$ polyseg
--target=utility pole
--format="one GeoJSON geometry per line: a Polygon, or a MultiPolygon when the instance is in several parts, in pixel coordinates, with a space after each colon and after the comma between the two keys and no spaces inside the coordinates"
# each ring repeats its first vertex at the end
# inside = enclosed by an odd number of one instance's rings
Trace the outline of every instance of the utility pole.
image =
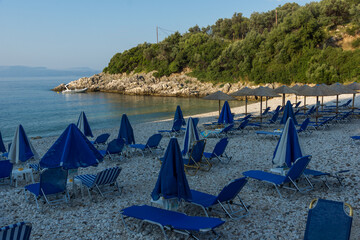
{"type": "Polygon", "coordinates": [[[156,26],[156,32],[157,42],[158,44],[158,26],[156,26]]]}
{"type": "Polygon", "coordinates": [[[276,14],[276,27],[278,24],[278,13],[276,8],[275,12],[276,14]]]}

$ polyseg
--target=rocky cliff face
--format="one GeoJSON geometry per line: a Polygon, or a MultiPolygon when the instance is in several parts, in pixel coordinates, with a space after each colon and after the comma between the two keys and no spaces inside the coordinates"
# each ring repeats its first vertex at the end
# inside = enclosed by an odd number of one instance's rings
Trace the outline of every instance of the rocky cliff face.
{"type": "MultiPolygon", "coordinates": [[[[71,89],[75,89],[88,88],[88,91],[93,92],[99,91],[104,92],[114,92],[131,95],[143,95],[166,96],[189,97],[201,97],[214,92],[220,90],[226,93],[230,93],[236,91],[246,85],[239,83],[232,84],[228,83],[216,84],[200,82],[196,78],[188,77],[185,73],[177,74],[173,74],[168,77],[154,78],[152,72],[149,73],[135,74],[117,74],[113,75],[104,73],[96,74],[90,77],[84,77],[69,83],[68,86],[71,89]]],[[[65,84],[62,84],[51,90],[55,91],[61,91],[65,89],[65,84]]]]}

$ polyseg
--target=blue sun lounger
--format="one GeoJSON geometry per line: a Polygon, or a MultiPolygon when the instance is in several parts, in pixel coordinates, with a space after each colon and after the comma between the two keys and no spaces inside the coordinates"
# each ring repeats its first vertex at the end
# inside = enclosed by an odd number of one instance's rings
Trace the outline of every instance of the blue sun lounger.
{"type": "Polygon", "coordinates": [[[171,130],[158,130],[158,131],[160,134],[167,133],[170,138],[173,133],[175,136],[180,133],[181,133],[182,121],[182,119],[179,119],[175,121],[174,122],[171,130]]]}
{"type": "Polygon", "coordinates": [[[0,239],[3,240],[9,240],[7,239],[16,240],[29,240],[32,228],[32,224],[29,222],[20,222],[18,223],[3,227],[0,228],[0,239]]]}
{"type": "Polygon", "coordinates": [[[246,177],[242,177],[231,182],[223,188],[221,192],[216,196],[194,190],[191,190],[192,199],[191,199],[190,203],[201,207],[204,211],[208,218],[207,210],[212,210],[216,205],[220,205],[226,214],[231,218],[238,219],[243,217],[248,214],[248,208],[241,199],[238,195],[243,188],[247,182],[246,177]],[[236,203],[234,200],[237,196],[240,203],[236,203]],[[237,213],[242,211],[246,213],[242,215],[237,213]],[[239,206],[243,208],[235,209],[234,206],[239,206]]]}
{"type": "Polygon", "coordinates": [[[162,135],[160,134],[155,134],[150,137],[149,138],[146,144],[131,144],[130,147],[134,149],[138,149],[141,150],[142,155],[144,156],[144,152],[147,150],[149,150],[152,154],[153,152],[153,150],[158,148],[161,140],[162,139],[162,135]]]}
{"type": "Polygon", "coordinates": [[[311,183],[305,175],[304,176],[308,183],[309,187],[300,188],[296,182],[302,176],[304,171],[309,163],[311,159],[311,155],[308,155],[297,159],[291,167],[288,172],[285,176],[280,175],[271,173],[258,170],[252,170],[244,172],[243,171],[243,175],[257,180],[269,183],[274,185],[276,190],[281,198],[282,196],[278,188],[281,187],[292,190],[302,192],[306,192],[312,189],[313,187],[311,183]],[[284,185],[288,183],[294,185],[294,188],[286,186],[284,185]]]}
{"type": "Polygon", "coordinates": [[[210,137],[210,136],[214,135],[218,138],[222,135],[228,136],[226,135],[233,129],[234,125],[235,124],[231,124],[221,129],[210,130],[206,130],[200,133],[204,138],[210,137]]]}
{"type": "Polygon", "coordinates": [[[228,163],[229,163],[231,159],[232,158],[228,156],[225,151],[229,141],[228,142],[228,138],[222,138],[215,146],[212,152],[203,152],[203,156],[207,159],[210,160],[214,158],[216,158],[221,162],[228,163]],[[228,161],[224,162],[223,157],[227,159],[227,160],[228,161]]]}
{"type": "Polygon", "coordinates": [[[190,238],[191,237],[198,239],[192,232],[208,232],[210,231],[217,235],[214,229],[226,222],[218,218],[199,217],[195,216],[189,216],[183,213],[162,209],[146,205],[134,206],[128,207],[121,210],[120,213],[125,227],[128,231],[132,232],[126,224],[125,219],[130,217],[138,219],[144,222],[150,223],[159,226],[161,230],[164,235],[165,239],[168,239],[165,229],[186,235],[190,238]]]}
{"type": "Polygon", "coordinates": [[[107,141],[110,136],[110,134],[106,133],[99,135],[94,141],[90,141],[91,143],[95,145],[106,144],[107,141]]]}
{"type": "Polygon", "coordinates": [[[352,206],[346,203],[333,201],[329,200],[319,199],[315,199],[310,203],[306,226],[304,240],[334,240],[332,239],[341,240],[349,240],[351,231],[353,215],[353,211],[352,206]],[[346,213],[344,209],[344,205],[349,208],[349,214],[346,213]],[[312,206],[317,202],[315,207],[312,206]]]}
{"type": "Polygon", "coordinates": [[[304,175],[315,178],[322,178],[322,180],[325,186],[329,189],[330,189],[330,185],[329,187],[328,183],[327,177],[332,177],[336,178],[341,186],[343,186],[342,182],[343,178],[341,175],[350,171],[351,170],[343,170],[337,171],[332,173],[319,171],[317,170],[309,169],[305,169],[304,171],[304,175]]]}

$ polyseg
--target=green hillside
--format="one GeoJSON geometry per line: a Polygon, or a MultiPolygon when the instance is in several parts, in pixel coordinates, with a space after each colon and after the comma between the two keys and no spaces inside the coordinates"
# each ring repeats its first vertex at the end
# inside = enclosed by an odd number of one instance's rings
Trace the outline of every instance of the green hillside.
{"type": "Polygon", "coordinates": [[[111,74],[128,72],[147,72],[156,70],[155,77],[181,72],[185,69],[191,69],[190,75],[196,77],[201,81],[224,82],[250,81],[257,83],[267,83],[278,82],[288,84],[292,82],[317,83],[332,83],[359,80],[360,68],[360,0],[324,0],[320,2],[313,2],[304,6],[300,6],[295,3],[287,3],[273,10],[263,13],[254,12],[249,19],[236,12],[231,18],[217,20],[215,24],[201,29],[197,26],[192,27],[183,35],[177,32],[171,35],[158,44],[143,43],[133,48],[114,55],[109,64],[103,71],[111,74]],[[342,42],[346,37],[351,37],[350,47],[342,48],[342,42]]]}

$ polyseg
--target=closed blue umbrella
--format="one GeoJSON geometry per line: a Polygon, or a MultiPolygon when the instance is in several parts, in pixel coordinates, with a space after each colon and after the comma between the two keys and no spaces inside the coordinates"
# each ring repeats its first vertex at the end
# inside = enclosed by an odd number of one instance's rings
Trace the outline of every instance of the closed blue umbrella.
{"type": "Polygon", "coordinates": [[[174,117],[174,122],[175,122],[180,119],[182,121],[182,125],[186,125],[185,119],[184,119],[182,111],[180,106],[178,105],[176,109],[176,111],[174,117]]]}
{"type": "Polygon", "coordinates": [[[294,163],[296,159],[303,156],[296,128],[294,122],[292,118],[288,118],[280,139],[279,140],[273,155],[273,161],[272,159],[273,164],[277,167],[285,167],[283,166],[291,167],[292,163],[294,163]]]}
{"type": "Polygon", "coordinates": [[[193,118],[189,117],[187,123],[186,134],[185,132],[184,139],[184,147],[182,153],[184,155],[186,155],[189,151],[191,147],[194,142],[199,140],[199,136],[196,125],[193,118]]]}
{"type": "Polygon", "coordinates": [[[123,114],[122,116],[120,128],[118,136],[118,139],[122,138],[124,139],[126,144],[128,145],[131,144],[135,144],[135,140],[133,132],[133,129],[126,114],[123,114]]]}
{"type": "Polygon", "coordinates": [[[20,162],[24,162],[34,157],[37,160],[38,156],[36,152],[28,138],[22,125],[19,125],[15,132],[15,133],[9,152],[8,158],[12,163],[16,164],[20,162]]]}
{"type": "Polygon", "coordinates": [[[93,135],[89,124],[86,116],[84,112],[82,111],[79,117],[77,124],[77,126],[84,135],[88,137],[93,137],[93,135]]]}
{"type": "Polygon", "coordinates": [[[171,199],[176,198],[180,200],[182,199],[187,200],[191,200],[191,193],[186,177],[184,170],[184,165],[182,156],[180,148],[178,142],[176,138],[171,138],[165,153],[164,157],[156,184],[153,190],[151,195],[153,200],[159,200],[160,196],[166,199],[171,199]]]}
{"type": "Polygon", "coordinates": [[[80,167],[96,166],[100,162],[103,160],[103,156],[99,152],[94,146],[78,128],[74,124],[70,124],[45,154],[40,161],[40,166],[43,168],[52,168],[61,167],[66,170],[71,169],[76,169],[80,167]]]}
{"type": "Polygon", "coordinates": [[[6,149],[4,145],[1,133],[0,131],[0,152],[5,153],[6,151],[6,149]]]}
{"type": "Polygon", "coordinates": [[[233,115],[231,113],[230,107],[227,101],[225,101],[220,114],[218,121],[219,124],[230,124],[234,122],[233,119],[233,115]]]}
{"type": "Polygon", "coordinates": [[[287,121],[287,119],[291,117],[295,125],[297,125],[298,124],[296,120],[292,105],[290,101],[287,101],[283,114],[283,116],[280,122],[281,124],[285,124],[287,121]]]}

